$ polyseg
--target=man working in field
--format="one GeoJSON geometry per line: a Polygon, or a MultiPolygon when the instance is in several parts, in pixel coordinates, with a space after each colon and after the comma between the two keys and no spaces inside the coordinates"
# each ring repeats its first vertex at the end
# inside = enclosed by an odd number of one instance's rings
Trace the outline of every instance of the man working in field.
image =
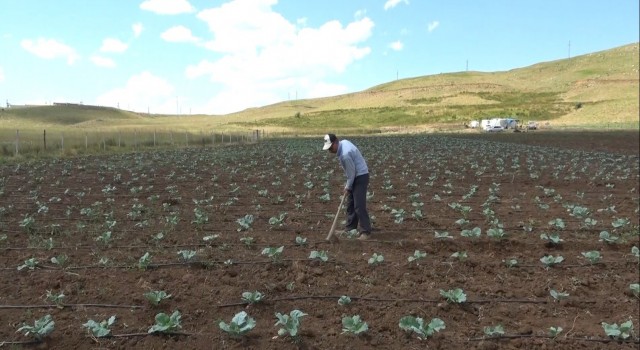
{"type": "Polygon", "coordinates": [[[324,143],[323,150],[328,150],[332,153],[336,154],[344,171],[347,180],[344,189],[344,194],[347,201],[346,207],[347,215],[345,230],[355,230],[360,224],[361,230],[358,239],[365,240],[369,238],[372,230],[371,224],[366,205],[366,198],[369,181],[369,172],[366,162],[358,148],[354,144],[347,140],[339,140],[335,134],[327,134],[324,138],[324,143]]]}

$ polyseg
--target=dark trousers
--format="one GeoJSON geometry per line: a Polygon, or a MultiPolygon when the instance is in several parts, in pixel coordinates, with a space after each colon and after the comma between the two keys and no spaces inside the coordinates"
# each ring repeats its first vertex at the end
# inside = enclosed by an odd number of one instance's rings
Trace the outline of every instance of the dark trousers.
{"type": "Polygon", "coordinates": [[[357,229],[359,224],[363,232],[371,234],[371,224],[366,205],[366,198],[369,181],[369,174],[365,174],[356,177],[353,183],[352,190],[346,198],[346,212],[347,212],[345,229],[350,230],[357,229]]]}

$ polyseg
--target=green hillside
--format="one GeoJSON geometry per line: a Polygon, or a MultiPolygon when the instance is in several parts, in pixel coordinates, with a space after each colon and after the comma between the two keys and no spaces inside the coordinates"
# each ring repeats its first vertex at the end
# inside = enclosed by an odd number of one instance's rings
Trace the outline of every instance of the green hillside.
{"type": "Polygon", "coordinates": [[[75,105],[8,108],[0,112],[0,129],[55,127],[86,129],[160,128],[194,130],[213,128],[218,130],[241,131],[252,129],[263,129],[294,133],[320,133],[328,129],[346,132],[382,132],[387,131],[461,128],[464,122],[496,116],[513,116],[524,121],[533,120],[548,122],[552,127],[575,128],[611,127],[638,129],[639,101],[639,51],[638,42],[613,49],[502,72],[459,72],[426,76],[397,80],[362,91],[333,97],[283,102],[222,116],[166,116],[139,114],[111,108],[75,105]]]}

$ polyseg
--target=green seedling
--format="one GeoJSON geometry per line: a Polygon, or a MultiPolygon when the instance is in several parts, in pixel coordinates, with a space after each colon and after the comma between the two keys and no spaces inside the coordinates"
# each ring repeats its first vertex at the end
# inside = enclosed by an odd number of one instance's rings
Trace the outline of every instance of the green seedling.
{"type": "Polygon", "coordinates": [[[487,236],[499,240],[506,238],[506,234],[502,228],[491,228],[487,230],[487,236]]]}
{"type": "Polygon", "coordinates": [[[254,328],[256,324],[255,320],[251,317],[244,311],[241,311],[234,316],[229,324],[222,321],[219,322],[219,328],[233,337],[239,338],[243,336],[254,328]]]}
{"type": "Polygon", "coordinates": [[[408,262],[411,262],[423,259],[427,256],[427,253],[423,251],[417,250],[415,250],[413,255],[407,258],[408,262]]]}
{"type": "Polygon", "coordinates": [[[422,340],[432,336],[434,333],[446,328],[445,323],[441,319],[437,318],[432,319],[429,324],[425,325],[423,319],[418,317],[410,316],[405,316],[400,319],[399,324],[399,328],[407,332],[412,332],[417,334],[418,338],[422,340]]]}
{"type": "Polygon", "coordinates": [[[640,264],[640,250],[637,246],[633,246],[631,250],[631,253],[638,261],[640,264]]]}
{"type": "Polygon", "coordinates": [[[560,238],[559,234],[557,233],[552,233],[548,234],[542,233],[539,238],[548,242],[553,245],[560,245],[564,240],[560,238]]]}
{"type": "Polygon", "coordinates": [[[299,330],[300,324],[300,319],[308,314],[296,309],[291,311],[289,315],[286,314],[276,313],[275,316],[279,321],[274,326],[281,326],[278,331],[278,336],[289,336],[295,339],[298,337],[299,330]]]}
{"type": "Polygon", "coordinates": [[[552,220],[548,222],[548,225],[560,230],[564,229],[566,226],[564,222],[561,218],[557,218],[552,220]]]}
{"type": "Polygon", "coordinates": [[[435,231],[434,236],[437,239],[453,239],[452,235],[451,237],[448,231],[441,232],[435,231]]]}
{"type": "Polygon", "coordinates": [[[275,217],[271,217],[269,220],[269,224],[273,227],[281,227],[285,225],[285,219],[287,214],[288,213],[284,212],[275,217]]]}
{"type": "Polygon", "coordinates": [[[143,256],[139,258],[138,264],[138,268],[141,270],[146,270],[151,262],[151,256],[147,251],[143,256]]]}
{"type": "Polygon", "coordinates": [[[25,260],[23,264],[17,267],[17,270],[21,270],[25,268],[28,268],[29,270],[33,270],[39,266],[39,263],[37,259],[35,258],[30,258],[26,260],[25,260]]]}
{"type": "Polygon", "coordinates": [[[163,300],[171,298],[171,294],[168,294],[164,291],[151,291],[143,294],[144,296],[152,305],[157,306],[163,300]]]}
{"type": "Polygon", "coordinates": [[[64,254],[61,254],[61,255],[54,257],[53,256],[50,260],[52,263],[61,267],[63,267],[67,264],[68,260],[68,256],[64,254]]]}
{"type": "Polygon", "coordinates": [[[457,259],[460,261],[463,261],[467,259],[468,257],[468,255],[466,251],[457,251],[459,252],[454,252],[451,256],[452,258],[457,259]]]}
{"type": "Polygon", "coordinates": [[[248,303],[249,304],[256,304],[260,302],[264,299],[264,294],[258,291],[253,291],[255,292],[243,292],[242,295],[242,299],[248,303]]]}
{"type": "Polygon", "coordinates": [[[61,292],[57,294],[53,293],[51,290],[47,290],[46,295],[46,300],[47,300],[53,303],[60,308],[62,308],[63,302],[65,296],[63,292],[61,292]]]}
{"type": "Polygon", "coordinates": [[[615,229],[621,228],[629,224],[630,222],[630,220],[626,218],[618,218],[612,222],[612,226],[615,229]]]}
{"type": "Polygon", "coordinates": [[[196,251],[192,250],[181,250],[177,252],[177,253],[179,257],[182,261],[187,262],[191,261],[196,255],[196,251]]]}
{"type": "Polygon", "coordinates": [[[48,314],[35,321],[33,326],[25,324],[18,328],[17,332],[22,332],[26,336],[32,336],[35,340],[40,341],[49,335],[53,331],[55,327],[55,323],[51,315],[48,314]]]}
{"type": "Polygon", "coordinates": [[[316,250],[310,252],[309,259],[314,260],[319,260],[324,262],[328,261],[328,256],[326,251],[314,251],[316,250]]]}
{"type": "Polygon", "coordinates": [[[461,236],[469,238],[477,238],[481,236],[482,231],[479,227],[475,227],[472,229],[465,229],[461,231],[461,236]]]}
{"type": "Polygon", "coordinates": [[[457,220],[456,219],[455,224],[456,224],[462,227],[463,227],[469,224],[469,220],[468,220],[464,218],[461,218],[457,220]]]}
{"type": "Polygon", "coordinates": [[[492,326],[488,326],[484,327],[484,334],[490,337],[497,337],[501,336],[505,334],[504,329],[502,325],[498,324],[499,325],[492,326]]]}
{"type": "Polygon", "coordinates": [[[635,297],[640,298],[640,284],[638,283],[634,283],[629,285],[629,288],[635,297]]]}
{"type": "Polygon", "coordinates": [[[402,209],[392,209],[391,214],[392,214],[394,218],[394,222],[397,224],[399,224],[403,223],[404,219],[406,213],[404,209],[400,208],[402,209]]]}
{"type": "Polygon", "coordinates": [[[373,266],[381,264],[384,260],[384,256],[381,254],[373,253],[373,254],[368,260],[368,264],[373,266]]]}
{"type": "Polygon", "coordinates": [[[277,248],[273,247],[268,247],[263,249],[262,251],[262,255],[265,255],[270,258],[272,262],[276,263],[280,261],[284,246],[281,246],[277,248]]]}
{"type": "Polygon", "coordinates": [[[338,300],[338,304],[343,306],[351,304],[352,301],[350,297],[345,295],[342,295],[338,300]]]}
{"type": "Polygon", "coordinates": [[[611,338],[619,340],[624,340],[629,338],[633,329],[633,323],[630,319],[620,325],[616,324],[609,324],[605,322],[601,323],[606,335],[611,338]]]}
{"type": "Polygon", "coordinates": [[[240,227],[236,230],[239,232],[242,231],[246,231],[250,229],[254,221],[254,216],[249,214],[248,214],[243,217],[239,219],[236,220],[236,221],[240,227]]]}
{"type": "Polygon", "coordinates": [[[245,237],[242,237],[239,239],[244,245],[248,247],[252,247],[255,242],[254,238],[249,236],[245,237]]]}
{"type": "Polygon", "coordinates": [[[303,246],[307,244],[307,238],[301,237],[302,236],[297,236],[295,240],[296,245],[301,246],[303,246]]]}
{"type": "Polygon", "coordinates": [[[554,301],[557,301],[565,299],[569,297],[569,293],[564,292],[560,292],[553,289],[550,290],[550,294],[554,299],[554,301]]]}
{"type": "Polygon", "coordinates": [[[148,333],[171,333],[176,331],[181,328],[181,315],[179,311],[174,311],[170,316],[164,313],[160,313],[155,316],[156,323],[148,330],[148,333]]]}
{"type": "Polygon", "coordinates": [[[205,242],[211,242],[217,239],[220,236],[217,234],[213,234],[215,235],[208,235],[203,237],[202,240],[205,242]]]}
{"type": "Polygon", "coordinates": [[[563,328],[558,326],[558,327],[553,326],[549,328],[549,336],[554,338],[556,337],[562,332],[563,328]]]}
{"type": "Polygon", "coordinates": [[[599,241],[604,242],[607,244],[614,244],[618,242],[619,241],[619,237],[613,235],[607,231],[601,231],[599,235],[599,241]]]}
{"type": "Polygon", "coordinates": [[[111,331],[109,328],[111,326],[115,323],[116,318],[115,314],[108,319],[109,320],[104,320],[99,323],[95,321],[90,319],[82,326],[88,329],[87,330],[91,332],[92,336],[99,338],[109,336],[111,331]]]}
{"type": "Polygon", "coordinates": [[[110,231],[103,231],[99,236],[95,238],[96,241],[106,245],[111,241],[112,237],[112,232],[110,231]]]}
{"type": "Polygon", "coordinates": [[[447,302],[460,304],[465,302],[466,300],[466,295],[462,289],[458,288],[455,289],[446,291],[442,290],[440,290],[440,295],[444,297],[445,298],[447,302]]]}
{"type": "Polygon", "coordinates": [[[553,255],[549,255],[547,256],[543,256],[540,260],[547,269],[552,266],[556,265],[562,262],[564,259],[563,257],[559,255],[560,256],[554,257],[553,255]]]}
{"type": "Polygon", "coordinates": [[[356,315],[352,316],[346,316],[342,318],[342,334],[346,333],[350,334],[359,335],[368,331],[368,324],[362,320],[361,321],[360,315],[356,315]]]}
{"type": "Polygon", "coordinates": [[[595,264],[601,261],[602,257],[599,251],[586,251],[588,252],[584,252],[580,253],[591,263],[589,264],[595,264]]]}
{"type": "Polygon", "coordinates": [[[518,266],[519,263],[517,259],[513,258],[509,258],[511,259],[507,259],[503,260],[503,261],[508,268],[510,268],[518,266]]]}
{"type": "Polygon", "coordinates": [[[208,215],[205,210],[199,207],[195,207],[197,208],[194,208],[194,220],[190,222],[194,224],[198,227],[201,227],[209,221],[209,219],[208,215]]]}

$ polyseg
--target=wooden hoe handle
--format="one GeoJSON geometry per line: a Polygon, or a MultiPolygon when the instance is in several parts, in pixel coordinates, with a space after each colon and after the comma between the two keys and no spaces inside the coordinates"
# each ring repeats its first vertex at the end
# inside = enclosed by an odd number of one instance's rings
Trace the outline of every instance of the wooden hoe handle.
{"type": "Polygon", "coordinates": [[[330,230],[326,238],[327,241],[329,241],[332,237],[334,233],[338,220],[339,214],[342,208],[346,195],[343,194],[342,199],[340,203],[330,230]]]}

